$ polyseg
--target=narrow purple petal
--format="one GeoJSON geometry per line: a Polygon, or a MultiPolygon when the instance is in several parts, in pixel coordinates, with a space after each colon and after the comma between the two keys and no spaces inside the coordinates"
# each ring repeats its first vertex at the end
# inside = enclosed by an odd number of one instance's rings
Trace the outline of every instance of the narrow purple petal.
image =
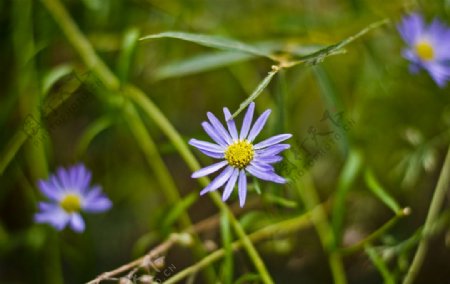
{"type": "Polygon", "coordinates": [[[260,179],[273,182],[282,184],[286,183],[286,180],[282,177],[278,175],[273,172],[269,171],[262,171],[258,168],[252,165],[250,165],[246,167],[246,170],[251,174],[260,179]]]}
{"type": "Polygon", "coordinates": [[[91,201],[98,197],[103,196],[102,190],[101,186],[95,185],[88,191],[84,193],[83,200],[85,204],[87,204],[91,203],[91,201]]]}
{"type": "Polygon", "coordinates": [[[200,151],[204,154],[212,158],[217,159],[223,159],[224,157],[224,153],[217,153],[211,152],[206,150],[198,149],[200,151]]]}
{"type": "Polygon", "coordinates": [[[212,125],[216,131],[227,143],[227,144],[231,144],[232,142],[232,140],[229,134],[223,126],[221,122],[210,112],[209,113],[208,111],[207,116],[212,125]]]}
{"type": "Polygon", "coordinates": [[[226,161],[223,161],[216,163],[201,169],[194,172],[191,176],[193,178],[199,178],[208,175],[217,171],[227,165],[229,163],[226,161]]]}
{"type": "Polygon", "coordinates": [[[261,157],[265,157],[269,156],[276,155],[285,150],[290,148],[290,145],[288,144],[277,144],[266,148],[257,150],[256,152],[256,156],[261,157]]]}
{"type": "Polygon", "coordinates": [[[238,192],[240,205],[241,209],[244,206],[246,198],[247,190],[247,180],[246,175],[244,170],[241,170],[239,174],[238,188],[238,192]]]}
{"type": "Polygon", "coordinates": [[[62,191],[58,188],[54,187],[55,186],[51,183],[43,180],[39,180],[38,182],[38,186],[40,190],[44,195],[50,199],[55,201],[59,201],[60,200],[62,195],[62,191]]]}
{"type": "Polygon", "coordinates": [[[450,79],[450,66],[443,66],[445,65],[434,63],[436,64],[427,64],[425,67],[433,79],[438,85],[439,87],[443,88],[450,79]]]}
{"type": "Polygon", "coordinates": [[[228,200],[228,199],[231,194],[233,190],[239,175],[239,170],[235,168],[225,187],[222,197],[223,202],[224,201],[228,200]]]}
{"type": "Polygon", "coordinates": [[[51,184],[53,189],[61,192],[65,192],[65,189],[56,176],[57,175],[51,175],[49,179],[50,184],[51,184]]]}
{"type": "Polygon", "coordinates": [[[83,209],[84,211],[92,213],[98,213],[103,212],[108,210],[112,207],[112,203],[106,196],[102,195],[103,196],[98,196],[90,199],[89,202],[85,202],[83,209]]]}
{"type": "Polygon", "coordinates": [[[265,163],[270,164],[277,163],[283,160],[283,157],[277,155],[273,155],[271,156],[257,157],[253,160],[256,162],[265,163]]]}
{"type": "Polygon", "coordinates": [[[225,118],[229,132],[231,136],[234,141],[238,140],[238,134],[234,119],[233,119],[231,114],[229,110],[225,107],[223,110],[225,118]]]}
{"type": "Polygon", "coordinates": [[[41,211],[50,211],[54,210],[58,208],[58,205],[54,204],[55,203],[40,202],[39,201],[38,206],[41,211]]]}
{"type": "Polygon", "coordinates": [[[225,183],[230,177],[233,172],[234,167],[228,166],[211,182],[211,183],[200,192],[200,195],[203,195],[208,192],[213,191],[217,189],[225,183]]]}
{"type": "Polygon", "coordinates": [[[254,145],[254,149],[260,149],[271,146],[278,143],[288,139],[292,137],[292,134],[280,134],[275,136],[274,136],[263,141],[258,143],[259,144],[254,145]]]}
{"type": "Polygon", "coordinates": [[[205,150],[210,152],[219,153],[224,153],[224,149],[223,147],[209,142],[199,140],[192,138],[194,139],[190,139],[188,143],[193,146],[199,149],[205,150]]]}
{"type": "Polygon", "coordinates": [[[74,182],[80,190],[84,192],[88,190],[90,182],[91,182],[92,175],[90,171],[82,164],[79,164],[77,170],[77,174],[76,181],[74,182]]]}
{"type": "Polygon", "coordinates": [[[85,228],[85,224],[84,221],[79,213],[72,213],[70,219],[70,226],[74,231],[78,233],[83,232],[85,228]]]}
{"type": "Polygon", "coordinates": [[[209,122],[203,122],[202,125],[203,128],[208,135],[219,145],[226,147],[227,145],[226,141],[219,135],[209,122]]]}
{"type": "Polygon", "coordinates": [[[67,189],[72,188],[72,184],[70,182],[70,176],[68,172],[65,168],[59,167],[57,171],[58,178],[60,182],[64,189],[67,189]]]}
{"type": "Polygon", "coordinates": [[[254,140],[261,131],[263,128],[272,110],[268,109],[255,121],[255,123],[250,131],[249,135],[247,139],[251,142],[254,140]]]}
{"type": "Polygon", "coordinates": [[[408,45],[412,45],[416,42],[417,38],[421,36],[424,32],[425,26],[425,24],[421,15],[417,13],[414,13],[410,15],[405,17],[404,17],[402,21],[397,27],[402,37],[408,45]]]}
{"type": "Polygon", "coordinates": [[[255,160],[254,160],[249,164],[251,165],[259,170],[263,172],[273,172],[274,170],[273,166],[269,164],[261,162],[259,162],[255,160]]]}
{"type": "Polygon", "coordinates": [[[40,223],[47,223],[49,224],[58,230],[62,230],[67,224],[69,222],[70,216],[64,210],[60,208],[55,206],[53,209],[41,212],[35,214],[34,217],[35,222],[40,223]]]}
{"type": "Polygon", "coordinates": [[[239,139],[240,138],[242,140],[246,139],[251,126],[254,111],[255,107],[255,103],[253,101],[249,106],[245,115],[242,126],[239,139]]]}

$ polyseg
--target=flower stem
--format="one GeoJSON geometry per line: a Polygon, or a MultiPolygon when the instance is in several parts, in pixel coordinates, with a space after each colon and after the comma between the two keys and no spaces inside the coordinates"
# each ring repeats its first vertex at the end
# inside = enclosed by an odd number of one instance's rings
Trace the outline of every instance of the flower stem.
{"type": "MultiPolygon", "coordinates": [[[[438,218],[439,212],[445,200],[446,193],[450,185],[450,145],[443,165],[437,184],[426,219],[424,225],[423,232],[426,236],[438,218]]],[[[412,263],[404,279],[403,284],[410,284],[414,282],[424,261],[426,255],[428,250],[428,238],[424,236],[420,242],[412,263]]]]}
{"type": "Polygon", "coordinates": [[[318,208],[311,213],[311,220],[316,228],[318,234],[323,247],[326,252],[328,252],[328,259],[334,283],[339,284],[343,284],[347,283],[345,271],[341,256],[339,251],[335,250],[335,241],[332,228],[327,219],[327,216],[325,210],[320,204],[319,198],[311,177],[308,173],[300,180],[296,180],[296,186],[303,201],[307,209],[311,210],[316,207],[318,208]]]}

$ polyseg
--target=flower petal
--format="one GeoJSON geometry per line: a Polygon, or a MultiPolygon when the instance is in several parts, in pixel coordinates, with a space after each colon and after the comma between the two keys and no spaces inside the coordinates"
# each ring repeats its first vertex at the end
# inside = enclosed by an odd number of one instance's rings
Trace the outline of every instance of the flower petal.
{"type": "Polygon", "coordinates": [[[65,169],[61,167],[59,167],[57,171],[57,175],[59,179],[60,183],[63,187],[64,189],[68,189],[73,187],[73,186],[70,182],[70,177],[69,172],[65,169]]]}
{"type": "Polygon", "coordinates": [[[216,131],[227,143],[227,144],[231,144],[232,142],[231,138],[229,134],[223,126],[221,122],[210,112],[208,112],[207,115],[212,125],[216,131]]]}
{"type": "Polygon", "coordinates": [[[255,104],[253,101],[249,106],[245,115],[242,126],[239,139],[243,140],[246,139],[251,126],[255,105],[255,104]]]}
{"type": "Polygon", "coordinates": [[[89,201],[86,201],[83,207],[83,210],[87,212],[94,213],[98,213],[103,212],[109,210],[112,206],[112,202],[103,194],[100,195],[95,197],[90,198],[89,201]]]}
{"type": "Polygon", "coordinates": [[[70,217],[65,211],[57,206],[53,208],[45,211],[39,212],[34,215],[34,218],[35,222],[40,223],[47,223],[54,227],[56,229],[60,231],[61,230],[66,226],[69,221],[70,217]]]}
{"type": "Polygon", "coordinates": [[[85,224],[84,221],[79,213],[72,213],[70,217],[70,226],[74,231],[78,233],[83,232],[85,228],[85,224]]]}
{"type": "Polygon", "coordinates": [[[206,193],[210,191],[213,191],[217,189],[225,183],[230,177],[233,172],[234,167],[228,166],[213,180],[213,181],[200,192],[200,195],[204,195],[206,193]]]}
{"type": "Polygon", "coordinates": [[[274,170],[273,166],[267,163],[259,162],[256,160],[254,160],[249,164],[261,171],[266,172],[273,172],[274,170]]]}
{"type": "Polygon", "coordinates": [[[234,119],[233,119],[231,114],[229,110],[225,107],[223,110],[225,118],[228,128],[229,132],[231,136],[234,141],[238,140],[238,134],[234,119]]]}
{"type": "Polygon", "coordinates": [[[257,157],[253,160],[256,162],[270,164],[277,163],[283,160],[283,157],[277,155],[273,155],[271,156],[257,157]]]}
{"type": "Polygon", "coordinates": [[[440,64],[434,63],[436,64],[430,64],[426,65],[426,68],[430,75],[439,87],[444,88],[447,83],[447,81],[450,81],[450,66],[445,66],[440,64]]]}
{"type": "Polygon", "coordinates": [[[233,190],[239,175],[239,170],[235,168],[225,187],[222,197],[223,202],[224,201],[228,200],[228,199],[231,194],[233,190]]]}
{"type": "Polygon", "coordinates": [[[50,199],[55,201],[59,201],[61,198],[62,197],[62,193],[60,189],[55,187],[54,187],[53,183],[48,182],[43,180],[39,180],[38,182],[38,186],[40,190],[44,195],[50,199]]]}
{"type": "Polygon", "coordinates": [[[256,156],[265,157],[276,155],[285,150],[290,148],[290,145],[288,144],[278,144],[262,149],[256,151],[256,156]]]}
{"type": "Polygon", "coordinates": [[[226,141],[220,136],[212,126],[210,123],[205,121],[205,122],[202,123],[202,126],[206,133],[218,144],[224,147],[228,146],[227,145],[226,141]]]}
{"type": "Polygon", "coordinates": [[[244,206],[246,198],[247,190],[247,181],[246,174],[244,170],[241,170],[239,174],[238,188],[239,200],[240,206],[241,208],[244,206]]]}
{"type": "Polygon", "coordinates": [[[280,134],[275,136],[274,136],[263,141],[258,143],[259,144],[254,145],[254,149],[259,149],[271,146],[278,143],[288,139],[292,137],[292,134],[280,134]]]}
{"type": "Polygon", "coordinates": [[[262,171],[258,168],[252,165],[250,165],[246,167],[246,170],[251,174],[260,179],[273,182],[282,184],[286,183],[286,180],[282,177],[278,175],[274,172],[270,171],[262,171]]]}
{"type": "Polygon", "coordinates": [[[193,178],[199,178],[208,175],[217,171],[227,165],[229,163],[226,161],[223,161],[216,163],[201,169],[194,172],[191,176],[193,178]]]}
{"type": "Polygon", "coordinates": [[[399,31],[400,34],[405,41],[408,45],[413,45],[416,41],[424,32],[425,28],[425,24],[421,15],[417,13],[413,13],[408,16],[404,17],[402,21],[397,27],[399,31]]]}
{"type": "Polygon", "coordinates": [[[255,123],[250,131],[249,135],[247,139],[250,141],[253,141],[263,128],[272,110],[268,109],[255,121],[255,123]]]}
{"type": "Polygon", "coordinates": [[[193,146],[199,149],[205,150],[210,152],[219,153],[224,153],[224,148],[218,145],[209,142],[198,140],[193,138],[191,139],[190,139],[188,143],[193,146]]]}
{"type": "Polygon", "coordinates": [[[211,152],[206,150],[198,149],[199,151],[208,156],[215,159],[223,159],[224,157],[224,153],[217,153],[211,152]]]}
{"type": "Polygon", "coordinates": [[[73,180],[73,184],[78,188],[79,188],[80,192],[84,192],[89,189],[89,183],[90,185],[92,175],[90,171],[83,164],[79,164],[76,169],[75,180],[73,180]]]}

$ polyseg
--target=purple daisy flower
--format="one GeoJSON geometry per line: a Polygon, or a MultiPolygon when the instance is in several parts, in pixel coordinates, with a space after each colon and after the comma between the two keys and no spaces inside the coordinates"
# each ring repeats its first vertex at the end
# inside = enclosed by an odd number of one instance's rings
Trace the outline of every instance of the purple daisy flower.
{"type": "Polygon", "coordinates": [[[34,217],[35,221],[39,223],[47,223],[59,230],[63,230],[68,224],[75,232],[83,232],[85,228],[84,220],[81,216],[80,211],[95,213],[102,212],[108,210],[112,205],[111,201],[101,192],[101,186],[96,186],[90,187],[91,173],[83,164],[78,164],[67,169],[59,168],[56,174],[50,176],[48,180],[39,180],[38,185],[39,189],[46,197],[50,199],[50,202],[40,202],[39,205],[40,212],[36,213],[34,217]]]}
{"type": "Polygon", "coordinates": [[[254,140],[263,128],[270,114],[271,110],[267,110],[257,119],[251,128],[255,104],[251,102],[245,115],[240,133],[238,133],[235,123],[228,108],[223,109],[228,130],[228,132],[222,124],[211,112],[206,113],[210,122],[202,122],[203,128],[216,144],[195,139],[190,139],[189,144],[197,148],[203,153],[213,158],[224,160],[201,169],[192,174],[192,178],[199,178],[218,171],[225,167],[219,175],[206,187],[200,193],[200,195],[216,190],[225,184],[222,200],[226,202],[234,188],[236,183],[238,183],[238,193],[241,207],[244,207],[247,191],[247,179],[246,172],[260,179],[282,184],[286,182],[284,178],[276,174],[272,164],[279,162],[283,159],[278,154],[291,147],[289,144],[278,144],[291,137],[291,134],[283,134],[277,135],[256,144],[252,144],[254,140]]]}
{"type": "Polygon", "coordinates": [[[450,79],[450,29],[438,19],[433,20],[431,24],[427,25],[421,15],[417,13],[412,14],[404,17],[402,21],[397,27],[403,39],[409,46],[402,51],[403,56],[411,62],[410,71],[415,74],[422,68],[428,72],[432,78],[440,87],[444,87],[450,79]]]}

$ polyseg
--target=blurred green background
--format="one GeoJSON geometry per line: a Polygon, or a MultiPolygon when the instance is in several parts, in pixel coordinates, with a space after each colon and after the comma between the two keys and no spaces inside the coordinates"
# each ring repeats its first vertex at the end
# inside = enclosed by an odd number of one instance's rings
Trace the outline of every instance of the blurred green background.
{"type": "MultiPolygon", "coordinates": [[[[259,46],[275,46],[279,56],[292,53],[306,54],[355,34],[373,22],[388,18],[392,22],[371,31],[346,47],[346,53],[328,57],[315,65],[305,64],[280,71],[256,101],[258,114],[271,107],[272,115],[260,139],[279,133],[293,133],[291,153],[301,153],[307,161],[308,151],[315,153],[326,146],[326,139],[320,135],[318,144],[308,141],[306,152],[301,142],[311,138],[311,129],[316,128],[319,133],[336,132],[343,134],[307,166],[290,153],[279,169],[283,175],[294,180],[293,172],[287,170],[286,162],[295,164],[312,176],[322,201],[332,202],[339,182],[346,179],[342,171],[351,152],[361,156],[361,168],[370,168],[384,189],[403,207],[411,207],[412,215],[400,221],[373,244],[378,246],[386,264],[398,280],[405,274],[414,251],[414,246],[389,257],[387,248],[396,246],[413,235],[424,221],[450,138],[450,107],[449,87],[439,89],[425,72],[415,75],[408,73],[408,62],[399,55],[404,45],[394,25],[409,11],[421,11],[428,20],[438,15],[447,25],[450,21],[450,1],[255,0],[239,1],[70,0],[62,2],[101,58],[124,84],[128,82],[138,86],[157,105],[186,141],[192,137],[208,140],[200,125],[208,110],[220,116],[224,105],[234,111],[259,84],[274,63],[268,59],[238,55],[175,39],[134,40],[143,36],[171,30],[223,36],[259,46]],[[352,123],[347,131],[340,130],[322,117],[326,112],[352,123]]],[[[0,85],[0,158],[4,160],[17,140],[26,139],[26,116],[39,114],[40,105],[60,105],[48,114],[39,131],[49,136],[30,139],[11,158],[0,178],[0,283],[59,283],[82,283],[142,255],[181,227],[167,218],[177,205],[168,201],[161,185],[127,123],[127,103],[95,79],[40,0],[0,1],[0,85]],[[81,235],[67,230],[57,233],[50,226],[34,224],[32,219],[41,196],[36,185],[37,179],[46,177],[60,165],[68,166],[82,161],[92,170],[94,182],[101,185],[114,204],[110,211],[96,215],[84,215],[88,229],[81,235]]],[[[325,254],[313,228],[259,242],[257,247],[276,283],[333,283],[325,254]]],[[[344,245],[354,244],[387,222],[394,215],[369,189],[364,175],[360,174],[352,180],[345,198],[345,211],[342,237],[344,245]]],[[[248,232],[301,213],[306,209],[293,186],[277,186],[261,181],[261,196],[251,189],[245,210],[236,215],[248,232]]],[[[176,184],[181,196],[197,196],[201,188],[190,176],[191,172],[168,139],[148,116],[139,112],[176,184]]],[[[417,283],[448,283],[450,259],[448,221],[449,212],[447,208],[442,215],[443,224],[432,238],[431,248],[417,283]]],[[[349,283],[382,283],[381,276],[364,251],[343,258],[349,283]]],[[[218,212],[208,197],[201,197],[189,206],[189,214],[195,223],[218,212]]],[[[173,264],[179,271],[196,261],[189,248],[176,247],[167,255],[166,264],[173,264]]],[[[242,250],[234,256],[234,280],[255,270],[242,250]]],[[[202,239],[211,239],[220,247],[220,231],[215,228],[202,235],[202,239]]],[[[203,166],[210,164],[208,158],[194,151],[203,166]]],[[[237,208],[236,194],[227,202],[237,208]]],[[[200,275],[193,283],[204,283],[200,275]]],[[[221,262],[213,265],[219,272],[221,262]]]]}

